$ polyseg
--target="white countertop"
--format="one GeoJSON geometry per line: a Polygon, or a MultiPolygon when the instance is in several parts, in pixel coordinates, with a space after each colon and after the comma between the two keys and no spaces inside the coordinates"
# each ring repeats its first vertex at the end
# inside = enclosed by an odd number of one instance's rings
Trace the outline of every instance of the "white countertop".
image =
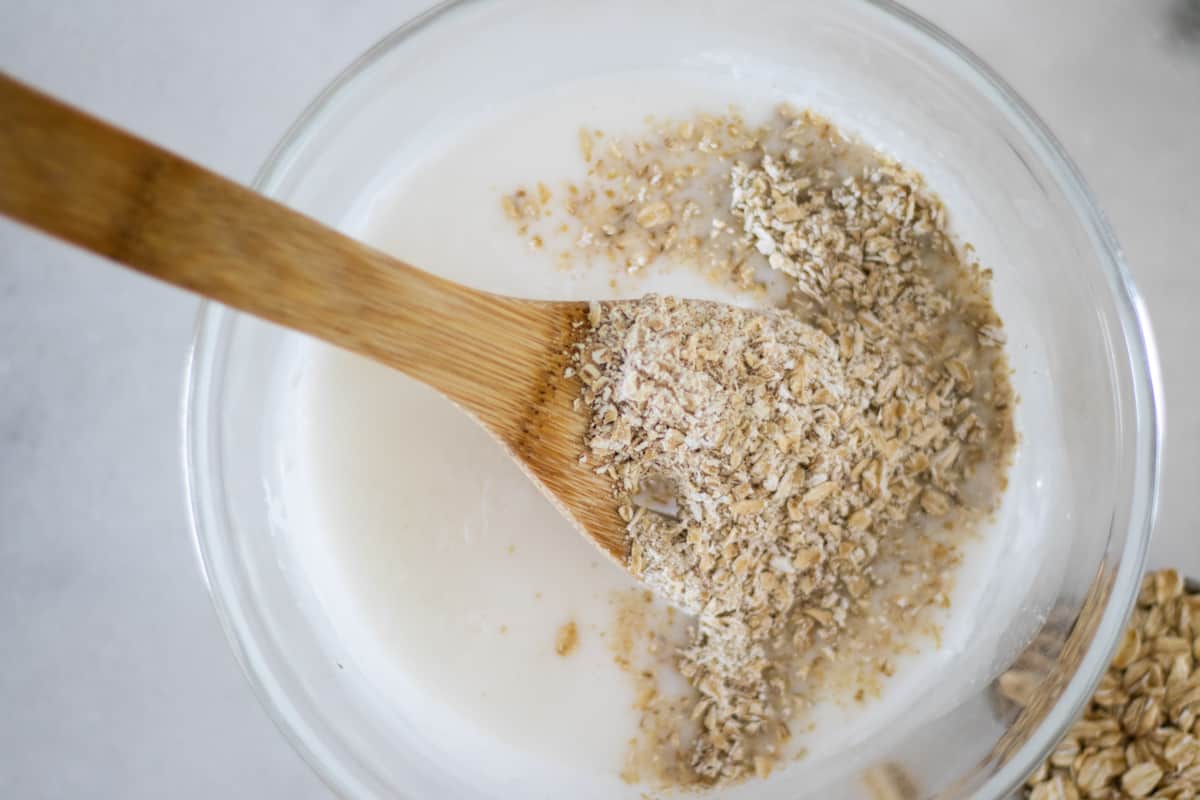
{"type": "MultiPolygon", "coordinates": [[[[0,220],[0,667],[0,798],[330,797],[278,733],[255,701],[223,638],[196,566],[184,508],[179,431],[181,382],[196,301],[0,220]]],[[[1012,0],[922,0],[910,4],[963,40],[1008,79],[1039,111],[1076,159],[1112,220],[1149,308],[1160,347],[1168,409],[1167,449],[1153,565],[1175,565],[1200,577],[1200,275],[1194,238],[1200,226],[1200,0],[1012,0]]],[[[318,90],[364,48],[428,3],[423,0],[78,0],[6,0],[0,24],[0,70],[29,81],[239,180],[248,181],[280,135],[318,90]]]]}

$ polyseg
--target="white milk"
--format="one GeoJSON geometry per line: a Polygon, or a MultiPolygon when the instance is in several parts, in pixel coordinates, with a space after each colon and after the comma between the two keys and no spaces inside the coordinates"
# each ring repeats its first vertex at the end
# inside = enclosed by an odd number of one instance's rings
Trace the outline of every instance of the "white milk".
{"type": "MultiPolygon", "coordinates": [[[[286,471],[282,493],[288,545],[340,641],[338,646],[396,714],[422,720],[427,748],[446,757],[448,766],[500,796],[638,798],[644,788],[626,786],[617,776],[637,722],[632,679],[614,664],[606,639],[613,623],[612,594],[637,585],[565,522],[485,432],[447,401],[398,373],[322,345],[304,342],[286,362],[296,387],[284,405],[286,471]],[[565,659],[554,652],[555,631],[571,619],[579,626],[579,648],[565,659]]],[[[608,265],[564,273],[553,266],[557,242],[549,241],[545,253],[533,253],[500,211],[499,194],[529,181],[566,179],[582,173],[576,133],[581,123],[613,133],[640,131],[646,112],[679,118],[736,103],[752,121],[784,98],[765,88],[749,95],[744,84],[686,81],[675,75],[650,76],[642,72],[635,85],[619,77],[545,96],[464,122],[462,135],[432,142],[422,158],[389,167],[365,192],[346,227],[370,242],[434,272],[475,287],[528,297],[558,299],[638,295],[649,290],[738,301],[685,269],[616,283],[608,265]]],[[[978,683],[986,671],[950,677],[987,581],[962,579],[941,650],[904,661],[881,701],[856,710],[832,706],[816,710],[816,731],[802,737],[809,756],[776,772],[765,785],[754,781],[721,796],[789,797],[838,773],[852,774],[872,758],[862,743],[883,731],[904,732],[899,720],[913,721],[918,699],[937,686],[940,699],[950,696],[949,685],[978,683]]],[[[963,574],[987,575],[999,550],[993,543],[973,547],[963,574]]]]}

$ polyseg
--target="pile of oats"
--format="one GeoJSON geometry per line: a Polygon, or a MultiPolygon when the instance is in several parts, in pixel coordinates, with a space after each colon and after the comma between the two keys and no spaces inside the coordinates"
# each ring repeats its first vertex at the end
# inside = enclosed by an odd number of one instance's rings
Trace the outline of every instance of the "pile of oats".
{"type": "Polygon", "coordinates": [[[1189,593],[1177,571],[1167,570],[1146,576],[1134,615],[1111,665],[1085,713],[1028,782],[1027,797],[1031,800],[1079,800],[1083,798],[1160,798],[1176,800],[1195,798],[1200,791],[1200,593],[1189,593]]]}
{"type": "Polygon", "coordinates": [[[767,775],[784,755],[792,721],[805,704],[819,699],[816,662],[843,659],[878,682],[891,664],[876,645],[892,646],[923,622],[922,611],[947,603],[957,545],[998,500],[1015,437],[1003,331],[988,294],[988,273],[963,260],[946,233],[946,211],[916,176],[810,114],[786,109],[771,123],[751,130],[739,117],[700,117],[697,122],[665,126],[627,150],[611,141],[609,167],[592,160],[591,179],[610,182],[606,190],[571,188],[594,201],[565,209],[589,233],[573,244],[583,254],[601,250],[626,270],[641,270],[664,254],[744,290],[783,285],[785,297],[777,308],[754,311],[650,296],[634,304],[596,305],[573,365],[585,384],[579,403],[592,413],[583,459],[610,478],[630,535],[632,571],[697,619],[676,665],[693,690],[687,772],[696,782],[715,783],[767,775]],[[610,200],[598,213],[595,197],[610,200]]]}
{"type": "MultiPolygon", "coordinates": [[[[859,543],[850,558],[864,563],[874,552],[866,507],[838,496],[843,464],[865,459],[871,451],[850,424],[849,394],[833,340],[794,315],[650,296],[630,307],[618,304],[604,315],[596,306],[592,334],[578,359],[585,386],[582,399],[594,417],[587,441],[589,461],[613,479],[631,535],[630,570],[681,608],[698,615],[698,627],[680,669],[705,699],[692,711],[710,733],[698,739],[693,764],[699,776],[717,778],[726,764],[754,763],[747,737],[759,734],[773,717],[767,646],[780,635],[797,600],[834,587],[834,573],[823,568],[833,544],[819,532],[822,522],[834,518],[853,529],[859,543]],[[675,501],[673,517],[634,503],[648,485],[675,501]]],[[[809,608],[812,617],[830,623],[844,608],[809,608]]],[[[855,590],[865,590],[865,580],[856,574],[855,590]]]]}

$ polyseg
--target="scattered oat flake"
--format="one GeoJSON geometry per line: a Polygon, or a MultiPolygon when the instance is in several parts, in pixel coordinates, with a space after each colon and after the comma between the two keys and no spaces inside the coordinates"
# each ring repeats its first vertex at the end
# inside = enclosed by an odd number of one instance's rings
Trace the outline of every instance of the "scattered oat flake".
{"type": "Polygon", "coordinates": [[[569,621],[559,628],[556,634],[555,641],[555,652],[560,656],[566,657],[570,655],[575,649],[578,643],[578,633],[575,621],[569,621]]]}

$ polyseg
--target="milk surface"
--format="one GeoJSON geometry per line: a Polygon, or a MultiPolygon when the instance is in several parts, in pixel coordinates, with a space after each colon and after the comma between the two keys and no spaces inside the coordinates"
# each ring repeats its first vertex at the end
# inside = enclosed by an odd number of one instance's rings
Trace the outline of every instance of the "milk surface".
{"type": "MultiPolygon", "coordinates": [[[[280,407],[285,468],[281,493],[283,538],[298,567],[294,574],[320,601],[311,612],[325,617],[351,661],[390,713],[420,721],[424,748],[493,797],[640,798],[646,787],[627,785],[619,776],[629,739],[637,729],[633,680],[612,659],[614,597],[637,588],[635,581],[607,559],[563,519],[484,430],[435,392],[385,368],[319,343],[299,340],[280,362],[290,388],[280,407]],[[554,652],[555,633],[570,620],[578,625],[579,647],[566,658],[554,652]]],[[[379,178],[365,189],[344,227],[370,243],[435,273],[477,288],[532,298],[572,299],[637,296],[648,291],[748,303],[685,268],[655,270],[644,276],[623,276],[606,263],[563,271],[554,262],[562,243],[548,240],[544,252],[533,251],[501,212],[500,194],[542,180],[551,186],[584,173],[576,136],[581,123],[612,135],[639,133],[647,116],[683,118],[736,105],[751,122],[765,116],[786,96],[767,86],[641,72],[575,85],[509,107],[482,111],[453,134],[429,141],[423,155],[381,166],[379,178]]],[[[1002,550],[1003,534],[971,543],[939,649],[924,641],[922,654],[902,659],[881,700],[863,705],[831,702],[812,711],[797,738],[808,754],[770,776],[710,796],[784,798],[852,775],[915,722],[938,711],[930,696],[947,703],[987,678],[987,664],[962,668],[981,607],[998,631],[1015,611],[984,595],[1002,550]]],[[[953,216],[954,197],[942,191],[953,216]]]]}

